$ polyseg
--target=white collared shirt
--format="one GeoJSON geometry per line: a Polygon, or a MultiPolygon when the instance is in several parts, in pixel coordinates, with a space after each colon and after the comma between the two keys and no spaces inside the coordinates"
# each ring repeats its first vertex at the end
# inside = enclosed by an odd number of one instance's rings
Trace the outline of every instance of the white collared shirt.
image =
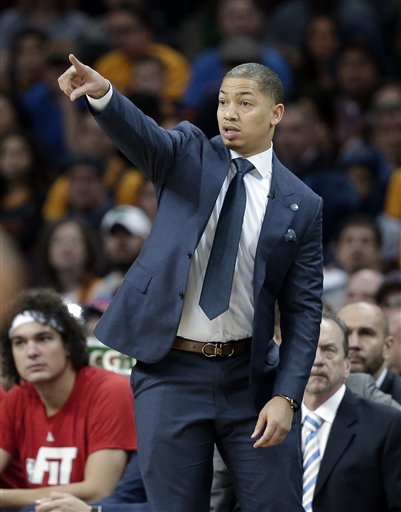
{"type": "Polygon", "coordinates": [[[379,376],[376,380],[376,385],[379,390],[384,381],[386,377],[388,372],[388,368],[386,366],[382,371],[379,376]]]}
{"type": "MultiPolygon", "coordinates": [[[[342,400],[346,390],[344,383],[332,396],[316,409],[314,411],[310,411],[303,401],[301,408],[302,414],[302,425],[303,425],[305,417],[311,412],[315,413],[324,420],[320,428],[317,432],[317,439],[321,458],[323,458],[328,439],[339,405],[342,400]]],[[[306,429],[302,429],[302,451],[304,451],[305,443],[305,439],[307,434],[306,429]]]]}
{"type": "MultiPolygon", "coordinates": [[[[254,311],[253,296],[253,285],[254,265],[256,250],[268,200],[271,183],[272,167],[273,145],[268,150],[248,158],[255,168],[244,176],[244,181],[247,197],[246,206],[234,275],[229,309],[213,320],[209,320],[199,305],[199,300],[210,252],[219,215],[229,184],[235,173],[235,166],[231,164],[229,171],[220,191],[217,200],[202,236],[192,258],[187,287],[185,294],[182,315],[177,334],[182,337],[200,341],[226,341],[250,337],[252,333],[254,311]]],[[[92,107],[97,110],[101,110],[106,107],[111,98],[113,90],[111,85],[108,93],[100,99],[87,98],[92,107]]],[[[242,156],[234,151],[230,151],[232,160],[242,156]]]]}

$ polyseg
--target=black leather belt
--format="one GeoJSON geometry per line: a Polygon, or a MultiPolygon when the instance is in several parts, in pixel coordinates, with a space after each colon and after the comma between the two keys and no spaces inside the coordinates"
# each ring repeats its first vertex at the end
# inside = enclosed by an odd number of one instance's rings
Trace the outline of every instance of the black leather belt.
{"type": "Polygon", "coordinates": [[[226,342],[202,342],[179,337],[177,337],[172,346],[172,348],[179,350],[197,353],[209,358],[220,357],[226,358],[243,354],[249,351],[250,347],[251,338],[248,338],[226,342]]]}

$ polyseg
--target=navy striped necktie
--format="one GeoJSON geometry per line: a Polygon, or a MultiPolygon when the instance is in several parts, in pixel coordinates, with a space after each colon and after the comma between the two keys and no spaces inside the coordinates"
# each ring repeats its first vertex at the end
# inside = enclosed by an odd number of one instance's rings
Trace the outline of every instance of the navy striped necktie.
{"type": "Polygon", "coordinates": [[[230,300],[234,270],[242,228],[242,224],[246,205],[246,192],[243,180],[246,173],[250,172],[254,167],[246,158],[238,158],[233,161],[237,171],[231,181],[226,193],[218,221],[201,293],[199,304],[210,320],[218,316],[228,309],[230,300]]]}

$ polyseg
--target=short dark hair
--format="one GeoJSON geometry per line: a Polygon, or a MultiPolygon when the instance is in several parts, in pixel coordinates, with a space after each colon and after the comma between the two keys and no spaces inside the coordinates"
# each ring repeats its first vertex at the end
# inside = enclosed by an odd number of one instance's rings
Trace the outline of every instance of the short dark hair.
{"type": "Polygon", "coordinates": [[[369,214],[357,212],[350,215],[346,217],[338,229],[335,237],[335,241],[338,242],[342,234],[348,227],[353,226],[365,227],[371,230],[374,235],[376,246],[380,249],[382,242],[382,235],[379,226],[377,222],[373,216],[369,214]]]}
{"type": "Polygon", "coordinates": [[[272,98],[275,104],[284,102],[284,89],[283,84],[279,76],[271,69],[265,65],[252,62],[254,63],[246,63],[238,65],[227,72],[224,78],[245,78],[253,80],[258,83],[260,91],[272,98]]]}
{"type": "Polygon", "coordinates": [[[13,319],[20,313],[25,311],[29,311],[40,314],[42,318],[48,319],[50,325],[55,322],[63,330],[60,332],[65,348],[69,351],[72,368],[76,371],[89,364],[89,354],[86,342],[83,326],[78,319],[71,314],[66,304],[58,293],[51,289],[47,288],[31,288],[21,292],[12,303],[8,306],[1,333],[1,344],[2,360],[4,376],[14,383],[20,383],[20,376],[16,368],[12,351],[12,345],[9,332],[13,319]]]}

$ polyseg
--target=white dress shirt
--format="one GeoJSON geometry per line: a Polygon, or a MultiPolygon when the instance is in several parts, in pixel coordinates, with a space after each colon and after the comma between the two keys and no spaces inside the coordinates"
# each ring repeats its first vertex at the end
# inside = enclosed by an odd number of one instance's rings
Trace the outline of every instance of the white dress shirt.
{"type": "MultiPolygon", "coordinates": [[[[321,458],[322,460],[328,439],[338,408],[346,390],[344,383],[336,393],[335,393],[326,401],[316,409],[310,412],[303,401],[301,408],[302,414],[302,425],[303,425],[305,417],[311,412],[316,414],[324,420],[320,428],[317,432],[317,439],[321,458]]],[[[305,439],[308,432],[303,427],[302,432],[302,451],[304,451],[305,445],[305,439]]]]}
{"type": "MultiPolygon", "coordinates": [[[[234,273],[229,309],[213,320],[209,320],[199,305],[199,299],[220,211],[230,182],[236,171],[232,163],[220,191],[217,200],[202,236],[192,258],[187,287],[185,294],[182,315],[177,334],[182,337],[199,341],[226,341],[246,338],[252,336],[252,328],[254,311],[253,296],[253,284],[254,262],[260,232],[267,204],[271,183],[273,150],[271,145],[268,150],[248,158],[255,168],[244,176],[244,181],[247,198],[237,258],[234,273]]],[[[87,98],[92,107],[99,111],[106,107],[112,96],[113,90],[111,85],[106,95],[99,99],[87,98]]],[[[232,160],[242,156],[230,150],[232,160]]]]}

